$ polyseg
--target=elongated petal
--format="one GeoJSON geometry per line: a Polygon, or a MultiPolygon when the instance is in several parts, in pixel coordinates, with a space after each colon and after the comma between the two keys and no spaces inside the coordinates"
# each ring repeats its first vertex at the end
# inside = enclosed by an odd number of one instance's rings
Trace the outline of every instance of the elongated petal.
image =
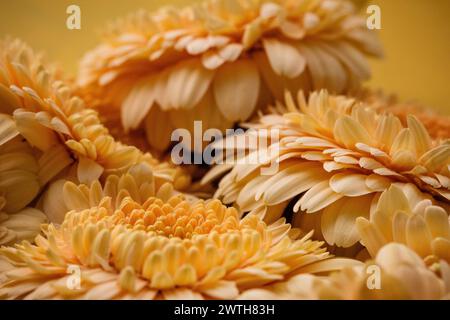
{"type": "Polygon", "coordinates": [[[0,146],[4,144],[12,139],[18,135],[19,133],[13,120],[9,116],[2,114],[0,114],[0,146]]]}
{"type": "Polygon", "coordinates": [[[121,106],[121,114],[122,124],[126,132],[127,130],[133,129],[137,129],[149,111],[153,104],[155,99],[154,89],[156,81],[154,77],[150,77],[143,79],[133,87],[128,96],[121,106]]]}
{"type": "Polygon", "coordinates": [[[214,73],[213,71],[205,69],[199,60],[189,60],[180,63],[174,67],[169,76],[165,94],[166,94],[171,107],[177,109],[190,109],[197,105],[208,89],[212,80],[214,73]]]}
{"type": "Polygon", "coordinates": [[[254,111],[259,94],[260,86],[260,77],[256,65],[250,60],[240,60],[235,62],[225,64],[218,70],[213,84],[215,100],[219,109],[226,118],[231,122],[247,120],[254,111]],[[239,73],[239,77],[235,76],[239,73]]]}
{"type": "Polygon", "coordinates": [[[286,42],[280,41],[274,38],[267,38],[263,40],[263,44],[268,57],[272,68],[278,75],[283,76],[290,78],[295,78],[299,76],[304,70],[306,65],[306,60],[296,48],[286,42]]]}
{"type": "Polygon", "coordinates": [[[86,184],[89,184],[94,181],[100,178],[100,177],[104,170],[104,168],[96,162],[90,159],[82,157],[79,160],[77,171],[79,181],[86,184]]]}
{"type": "Polygon", "coordinates": [[[359,217],[369,218],[369,213],[370,203],[373,198],[369,196],[361,197],[353,199],[342,199],[327,207],[323,212],[321,224],[324,237],[329,244],[346,248],[355,244],[360,238],[356,225],[356,219],[359,217]]]}
{"type": "Polygon", "coordinates": [[[330,188],[337,193],[350,197],[356,197],[372,193],[372,190],[367,187],[366,182],[366,176],[361,174],[348,174],[342,173],[344,174],[337,174],[333,176],[330,180],[330,188]]]}

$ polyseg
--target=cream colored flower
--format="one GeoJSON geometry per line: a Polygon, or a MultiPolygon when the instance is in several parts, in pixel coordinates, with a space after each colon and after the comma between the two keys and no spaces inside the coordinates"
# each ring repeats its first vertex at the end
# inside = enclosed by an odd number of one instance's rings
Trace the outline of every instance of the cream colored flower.
{"type": "Polygon", "coordinates": [[[13,119],[9,115],[0,114],[0,198],[3,199],[1,206],[2,211],[11,213],[16,212],[26,207],[39,193],[43,184],[40,178],[40,173],[39,156],[28,143],[21,138],[13,119]]]}
{"type": "Polygon", "coordinates": [[[7,143],[13,137],[9,133],[23,137],[37,155],[39,180],[41,187],[59,175],[73,176],[80,182],[90,182],[113,173],[125,172],[130,166],[139,162],[147,162],[154,167],[155,175],[166,181],[178,178],[177,186],[184,187],[188,184],[189,177],[180,175],[180,170],[164,163],[160,163],[149,154],[144,154],[136,148],[116,142],[99,120],[96,111],[86,108],[83,100],[73,95],[71,88],[62,81],[56,72],[42,62],[42,58],[34,53],[29,47],[20,41],[8,39],[0,43],[0,109],[2,123],[7,123],[9,129],[2,132],[1,144],[7,143]],[[5,115],[9,116],[9,120],[5,120],[5,115]]]}
{"type": "MultiPolygon", "coordinates": [[[[174,190],[173,185],[155,177],[152,167],[148,164],[144,162],[133,166],[123,174],[119,176],[114,174],[109,176],[102,182],[97,180],[88,185],[84,184],[79,185],[73,182],[62,179],[56,181],[47,189],[38,206],[50,219],[53,223],[60,224],[64,221],[64,217],[67,212],[74,210],[82,210],[87,209],[99,203],[104,197],[110,197],[114,208],[118,207],[123,198],[128,197],[141,205],[150,197],[155,196],[162,199],[167,199],[180,193],[174,190]]],[[[190,201],[196,201],[196,198],[190,196],[190,201]]]]}
{"type": "MultiPolygon", "coordinates": [[[[40,231],[41,223],[45,222],[46,218],[44,214],[38,210],[30,208],[26,208],[38,195],[42,188],[44,182],[42,173],[45,171],[45,166],[41,166],[45,161],[46,155],[35,151],[20,135],[16,128],[14,120],[8,115],[0,114],[0,245],[7,245],[24,240],[32,240],[40,231]]],[[[57,151],[52,153],[56,155],[57,151]]]]}
{"type": "Polygon", "coordinates": [[[363,243],[371,255],[375,256],[384,245],[390,242],[396,242],[405,244],[423,258],[428,265],[439,263],[440,260],[444,260],[450,263],[450,224],[448,206],[447,210],[434,201],[428,194],[405,192],[393,184],[389,189],[382,193],[375,209],[369,220],[364,218],[357,218],[357,227],[363,243]]]}
{"type": "Polygon", "coordinates": [[[0,245],[9,245],[24,240],[32,240],[39,234],[42,223],[46,222],[46,216],[38,210],[31,208],[26,208],[35,198],[41,190],[43,185],[42,174],[44,167],[40,165],[45,162],[41,160],[45,158],[45,154],[36,153],[20,135],[16,128],[14,120],[8,115],[0,114],[0,245]]]}
{"type": "MultiPolygon", "coordinates": [[[[204,129],[217,128],[222,130],[233,127],[233,123],[246,120],[259,108],[276,98],[280,100],[286,87],[292,92],[325,88],[337,93],[342,93],[354,88],[371,75],[366,56],[381,56],[381,49],[375,34],[366,27],[365,19],[357,15],[351,2],[346,0],[209,0],[200,4],[181,9],[171,8],[160,10],[155,13],[139,12],[115,23],[109,29],[102,44],[86,55],[82,62],[78,80],[85,97],[94,104],[111,125],[118,136],[122,137],[132,130],[144,130],[150,147],[164,151],[169,145],[171,133],[176,128],[186,128],[192,130],[194,120],[202,120],[204,129]]],[[[137,138],[137,144],[142,143],[142,139],[137,138]]]]}
{"type": "Polygon", "coordinates": [[[60,227],[52,224],[43,228],[44,235],[36,237],[36,245],[25,242],[15,246],[0,248],[0,258],[9,265],[2,267],[0,290],[0,297],[7,299],[152,299],[162,298],[167,299],[235,298],[244,290],[284,280],[293,275],[304,272],[317,273],[326,273],[354,263],[347,259],[332,259],[320,242],[309,240],[310,235],[297,240],[298,233],[283,218],[268,226],[252,213],[241,220],[236,209],[223,206],[219,200],[187,202],[182,195],[176,195],[168,182],[158,188],[151,176],[151,168],[142,164],[131,168],[129,173],[122,176],[109,175],[103,189],[97,180],[89,186],[66,183],[63,187],[63,204],[69,211],[60,227]],[[73,275],[67,271],[79,268],[81,279],[80,288],[71,288],[66,285],[73,275]]]}
{"type": "Polygon", "coordinates": [[[391,112],[402,120],[402,123],[406,123],[408,116],[412,114],[416,116],[424,125],[432,138],[445,140],[450,139],[450,118],[449,116],[435,111],[430,108],[426,108],[422,106],[416,104],[406,103],[396,103],[398,104],[391,105],[386,108],[386,111],[391,112]]]}
{"type": "Polygon", "coordinates": [[[262,289],[250,290],[241,295],[240,299],[270,299],[282,296],[286,299],[315,299],[364,300],[391,300],[396,299],[427,300],[450,299],[450,268],[447,262],[441,260],[437,274],[428,269],[420,257],[413,251],[404,245],[391,243],[385,246],[378,252],[375,261],[366,263],[365,267],[346,268],[327,277],[319,277],[311,275],[297,275],[286,282],[267,287],[262,289]],[[373,276],[379,276],[378,280],[373,276]]]}
{"type": "MultiPolygon", "coordinates": [[[[8,39],[0,42],[0,209],[0,244],[4,245],[25,240],[33,240],[41,229],[41,224],[47,220],[44,214],[38,210],[29,208],[36,205],[39,197],[46,189],[47,185],[53,185],[55,180],[63,178],[87,183],[114,173],[124,172],[135,163],[146,162],[152,166],[156,177],[162,181],[174,181],[176,187],[181,189],[189,185],[190,177],[180,169],[166,163],[160,163],[149,154],[145,154],[134,147],[126,146],[115,141],[98,119],[96,111],[85,108],[84,103],[80,98],[72,95],[70,88],[62,82],[57,72],[50,66],[44,65],[40,56],[33,53],[31,49],[20,41],[8,39]]],[[[55,214],[49,218],[61,221],[63,217],[55,214]]],[[[55,198],[61,197],[56,193],[55,198]]]]}
{"type": "Polygon", "coordinates": [[[25,208],[13,214],[8,213],[3,211],[6,204],[6,199],[0,195],[0,246],[9,245],[25,240],[31,241],[40,233],[41,225],[47,221],[45,214],[38,210],[33,208],[25,208]]]}
{"type": "MultiPolygon", "coordinates": [[[[87,108],[81,99],[73,95],[70,88],[57,78],[55,73],[46,69],[39,56],[34,55],[30,48],[21,42],[17,41],[6,41],[1,44],[2,58],[0,65],[3,76],[0,83],[1,112],[13,115],[18,131],[32,146],[44,152],[53,149],[57,146],[63,144],[72,158],[76,159],[78,180],[82,182],[90,182],[103,175],[124,172],[134,164],[145,161],[154,166],[156,175],[160,175],[164,178],[176,175],[176,170],[165,164],[160,164],[149,154],[144,154],[134,147],[124,145],[114,140],[107,130],[101,123],[95,111],[87,108]]],[[[58,163],[55,158],[52,166],[53,176],[63,168],[67,163],[58,163]]],[[[181,177],[180,185],[186,185],[185,177],[181,177]]]]}
{"type": "Polygon", "coordinates": [[[405,102],[401,101],[393,94],[388,95],[383,93],[382,91],[376,91],[366,88],[362,88],[353,93],[355,96],[379,109],[387,112],[392,113],[400,119],[403,125],[407,125],[408,117],[409,115],[413,115],[419,119],[425,127],[432,138],[436,140],[446,140],[450,139],[450,117],[437,111],[432,108],[428,108],[415,102],[405,102]]]}
{"type": "MultiPolygon", "coordinates": [[[[323,91],[311,94],[308,102],[299,94],[297,107],[290,95],[286,96],[286,108],[279,104],[267,115],[248,126],[254,128],[276,130],[280,136],[279,142],[273,142],[269,147],[271,156],[255,164],[249,164],[252,154],[248,155],[223,178],[216,195],[226,203],[235,203],[243,212],[258,209],[268,222],[278,218],[288,203],[292,202],[294,212],[305,212],[294,216],[294,224],[306,230],[319,229],[328,244],[340,247],[350,247],[360,240],[355,223],[357,217],[368,218],[378,203],[381,193],[394,184],[405,192],[422,192],[448,203],[450,199],[450,142],[432,141],[423,125],[413,116],[408,117],[408,126],[404,127],[399,119],[391,114],[383,112],[379,113],[371,106],[343,96],[330,96],[323,91]],[[279,162],[279,169],[276,174],[262,175],[260,169],[268,167],[274,159],[279,162]],[[267,207],[272,208],[269,212],[264,213],[267,207]]],[[[219,166],[205,180],[213,178],[222,171],[219,166]]]]}

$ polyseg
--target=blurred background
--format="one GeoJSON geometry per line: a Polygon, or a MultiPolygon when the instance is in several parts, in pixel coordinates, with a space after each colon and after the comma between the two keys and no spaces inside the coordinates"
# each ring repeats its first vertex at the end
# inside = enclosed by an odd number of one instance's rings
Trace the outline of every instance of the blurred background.
{"type": "MultiPolygon", "coordinates": [[[[376,4],[381,7],[382,17],[382,28],[380,35],[385,48],[385,57],[383,61],[373,61],[373,78],[369,84],[376,88],[380,88],[389,93],[394,92],[403,100],[420,102],[450,115],[450,0],[372,0],[362,7],[363,14],[368,4],[376,4]]],[[[160,6],[171,4],[179,6],[191,3],[196,0],[33,0],[1,0],[0,5],[0,36],[10,35],[20,37],[35,48],[46,51],[49,58],[57,61],[69,72],[74,74],[80,59],[84,52],[94,47],[99,39],[99,34],[106,22],[141,8],[154,9],[160,6]],[[66,8],[73,3],[81,7],[82,30],[67,30],[66,25],[66,8]]],[[[365,0],[354,0],[359,3],[365,0]]]]}

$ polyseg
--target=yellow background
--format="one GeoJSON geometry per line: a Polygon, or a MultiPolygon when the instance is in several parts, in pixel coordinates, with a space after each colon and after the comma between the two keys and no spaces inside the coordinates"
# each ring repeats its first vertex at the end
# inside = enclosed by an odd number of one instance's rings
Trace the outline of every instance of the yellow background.
{"type": "MultiPolygon", "coordinates": [[[[450,114],[450,0],[373,0],[369,2],[380,5],[382,12],[382,24],[381,39],[384,45],[386,56],[383,61],[374,61],[372,86],[378,88],[382,88],[387,92],[396,92],[402,99],[418,101],[450,114]]],[[[19,36],[38,49],[47,51],[49,58],[60,62],[68,72],[74,73],[80,58],[85,51],[95,46],[98,40],[98,33],[107,21],[131,11],[141,8],[153,9],[164,4],[180,5],[190,3],[194,0],[48,0],[0,0],[0,35],[19,36]],[[82,9],[82,30],[66,30],[66,7],[71,4],[78,4],[82,9]]]]}

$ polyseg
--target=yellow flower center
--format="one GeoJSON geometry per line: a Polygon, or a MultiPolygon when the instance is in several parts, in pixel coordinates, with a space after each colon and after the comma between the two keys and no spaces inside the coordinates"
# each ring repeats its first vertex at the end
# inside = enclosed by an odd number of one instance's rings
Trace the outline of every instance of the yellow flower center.
{"type": "Polygon", "coordinates": [[[169,202],[165,203],[161,200],[156,198],[151,198],[144,204],[143,208],[136,207],[136,204],[128,204],[115,214],[117,219],[117,223],[126,225],[135,229],[147,231],[152,235],[164,236],[169,238],[176,237],[183,239],[190,239],[193,235],[208,234],[213,231],[220,233],[224,233],[230,230],[236,230],[239,225],[237,212],[233,209],[228,210],[217,201],[206,205],[200,203],[192,207],[186,202],[177,197],[173,197],[169,202]]]}
{"type": "Polygon", "coordinates": [[[250,216],[241,220],[235,208],[227,208],[218,201],[204,202],[200,201],[192,205],[185,201],[180,197],[176,196],[165,202],[155,197],[148,199],[142,206],[128,197],[122,200],[118,209],[113,212],[110,206],[110,198],[104,198],[97,207],[81,211],[72,211],[66,217],[60,233],[53,227],[49,228],[49,238],[71,239],[69,246],[80,263],[89,267],[113,268],[121,272],[122,287],[129,289],[131,280],[133,284],[136,279],[130,275],[138,274],[142,278],[150,281],[150,287],[157,289],[166,289],[178,286],[201,286],[213,283],[225,277],[231,271],[252,258],[262,257],[265,251],[270,248],[270,237],[266,225],[255,216],[250,216]]]}

